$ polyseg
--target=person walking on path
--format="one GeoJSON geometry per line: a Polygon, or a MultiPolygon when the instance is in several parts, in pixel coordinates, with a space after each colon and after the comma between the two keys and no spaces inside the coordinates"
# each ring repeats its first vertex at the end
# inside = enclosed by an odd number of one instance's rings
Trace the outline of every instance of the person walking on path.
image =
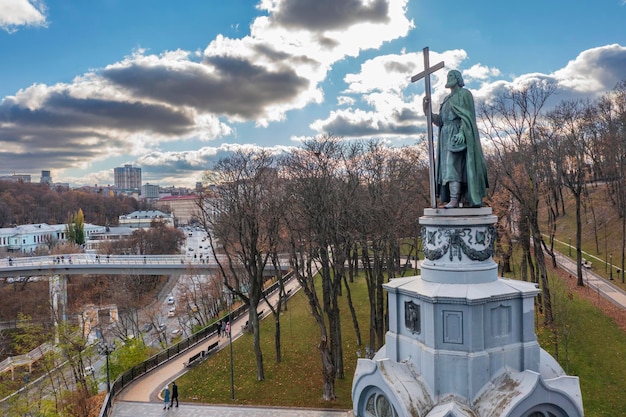
{"type": "Polygon", "coordinates": [[[230,323],[229,321],[226,325],[225,332],[225,336],[228,337],[230,336],[230,330],[231,332],[230,323]]]}
{"type": "Polygon", "coordinates": [[[218,339],[221,338],[222,328],[222,323],[220,320],[217,325],[217,329],[218,339]]]}
{"type": "Polygon", "coordinates": [[[169,387],[167,384],[163,389],[163,393],[164,405],[163,409],[169,408],[170,398],[170,392],[169,387]]]}
{"type": "Polygon", "coordinates": [[[179,406],[178,399],[178,387],[175,381],[172,383],[170,409],[173,406],[174,402],[175,399],[176,403],[175,407],[177,407],[179,406]]]}

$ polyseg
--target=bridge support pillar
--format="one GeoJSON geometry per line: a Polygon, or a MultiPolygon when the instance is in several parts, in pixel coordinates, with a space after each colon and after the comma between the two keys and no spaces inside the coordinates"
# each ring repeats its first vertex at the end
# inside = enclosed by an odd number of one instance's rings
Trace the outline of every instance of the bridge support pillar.
{"type": "MultiPolygon", "coordinates": [[[[65,322],[67,318],[66,308],[67,304],[67,275],[55,275],[50,278],[49,283],[50,298],[52,309],[53,319],[55,326],[58,326],[59,322],[65,322]]],[[[58,344],[58,340],[54,341],[58,344]]],[[[58,333],[56,338],[58,339],[58,333]]]]}

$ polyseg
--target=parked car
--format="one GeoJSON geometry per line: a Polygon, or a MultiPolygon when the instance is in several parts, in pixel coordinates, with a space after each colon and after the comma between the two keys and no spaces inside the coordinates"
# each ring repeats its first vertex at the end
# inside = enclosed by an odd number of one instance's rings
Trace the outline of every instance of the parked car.
{"type": "Polygon", "coordinates": [[[152,323],[146,323],[142,328],[142,332],[147,333],[145,332],[149,332],[152,328],[153,327],[152,323]]]}
{"type": "Polygon", "coordinates": [[[168,313],[168,317],[174,317],[176,313],[175,311],[175,307],[173,307],[169,309],[168,313]]]}
{"type": "Polygon", "coordinates": [[[94,374],[94,368],[91,366],[86,366],[84,372],[84,376],[86,377],[94,374]]]}
{"type": "Polygon", "coordinates": [[[167,300],[167,304],[171,305],[175,304],[175,298],[173,296],[169,296],[167,300]]]}

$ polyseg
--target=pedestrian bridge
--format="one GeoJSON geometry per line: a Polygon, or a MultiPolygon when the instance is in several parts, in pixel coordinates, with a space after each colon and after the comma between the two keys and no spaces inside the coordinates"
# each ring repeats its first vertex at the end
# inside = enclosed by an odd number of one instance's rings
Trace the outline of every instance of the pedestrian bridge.
{"type": "MultiPolygon", "coordinates": [[[[78,253],[74,254],[53,255],[34,257],[22,257],[16,258],[8,257],[0,261],[0,277],[12,277],[16,279],[42,275],[192,275],[205,274],[217,267],[217,261],[211,257],[199,259],[183,255],[103,255],[78,253]]],[[[218,255],[219,262],[226,261],[226,256],[218,255]]],[[[265,269],[268,273],[274,270],[271,265],[265,269]]]]}

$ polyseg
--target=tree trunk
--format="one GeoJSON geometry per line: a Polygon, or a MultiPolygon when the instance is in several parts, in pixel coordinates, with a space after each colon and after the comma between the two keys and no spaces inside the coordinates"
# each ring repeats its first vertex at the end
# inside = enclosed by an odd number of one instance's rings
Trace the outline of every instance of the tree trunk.
{"type": "Polygon", "coordinates": [[[333,364],[331,352],[329,350],[326,336],[322,336],[318,348],[320,352],[322,361],[323,392],[323,399],[326,401],[332,401],[336,399],[335,394],[335,368],[333,364]]]}
{"type": "Polygon", "coordinates": [[[280,363],[282,361],[281,350],[281,334],[280,317],[279,319],[280,313],[278,313],[275,318],[275,347],[276,363],[280,363]]]}
{"type": "MultiPolygon", "coordinates": [[[[260,333],[259,318],[256,309],[258,302],[254,304],[254,307],[250,306],[250,312],[249,316],[250,320],[253,330],[253,339],[254,337],[253,347],[256,361],[257,375],[257,381],[264,381],[264,374],[263,357],[261,349],[260,338],[260,333]]],[[[233,327],[231,323],[231,332],[233,327]]]]}
{"type": "Polygon", "coordinates": [[[531,223],[533,230],[533,241],[536,263],[537,261],[537,267],[539,274],[542,295],[544,319],[544,324],[550,326],[553,322],[553,316],[549,282],[548,280],[546,264],[541,243],[541,236],[539,233],[539,228],[535,218],[531,223]]]}
{"type": "Polygon", "coordinates": [[[579,192],[574,195],[575,199],[576,219],[576,242],[577,264],[577,286],[584,286],[582,267],[582,253],[581,249],[582,241],[582,231],[581,208],[581,196],[579,192]]]}
{"type": "Polygon", "coordinates": [[[356,345],[359,346],[362,344],[360,329],[357,316],[356,317],[356,312],[353,304],[351,296],[351,292],[347,281],[344,275],[344,283],[346,290],[347,299],[349,308],[356,337],[356,345]]]}

